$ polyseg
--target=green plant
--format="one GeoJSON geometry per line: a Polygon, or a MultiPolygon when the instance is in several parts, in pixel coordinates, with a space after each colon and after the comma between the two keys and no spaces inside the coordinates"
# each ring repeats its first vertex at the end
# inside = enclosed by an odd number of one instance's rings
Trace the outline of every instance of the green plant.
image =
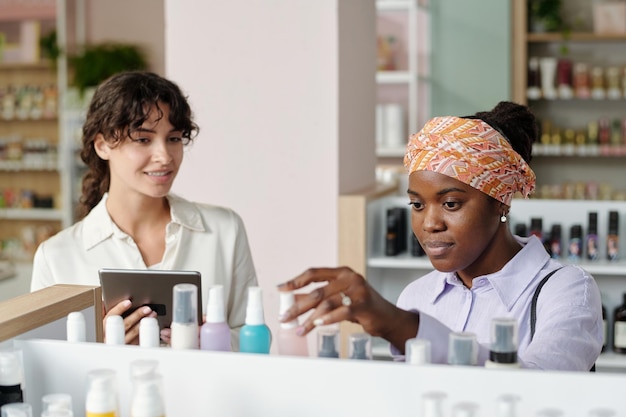
{"type": "Polygon", "coordinates": [[[540,25],[548,32],[559,31],[564,28],[564,22],[561,14],[562,0],[529,0],[529,15],[531,20],[531,24],[540,25]]]}
{"type": "Polygon", "coordinates": [[[42,56],[49,59],[54,63],[55,63],[61,52],[57,42],[57,33],[55,29],[46,35],[41,37],[39,41],[40,46],[41,50],[42,56]]]}
{"type": "Polygon", "coordinates": [[[112,75],[119,72],[131,70],[147,70],[147,61],[144,54],[140,48],[134,45],[118,43],[104,43],[102,44],[89,45],[84,48],[80,54],[69,57],[69,62],[73,72],[73,85],[77,87],[82,94],[87,87],[94,87],[112,75]]]}

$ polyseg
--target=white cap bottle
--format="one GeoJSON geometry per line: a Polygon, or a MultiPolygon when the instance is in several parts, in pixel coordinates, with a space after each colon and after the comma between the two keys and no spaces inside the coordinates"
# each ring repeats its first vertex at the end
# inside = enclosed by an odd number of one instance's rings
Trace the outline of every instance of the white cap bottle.
{"type": "Polygon", "coordinates": [[[118,398],[116,380],[116,374],[114,370],[108,369],[97,369],[88,372],[88,385],[85,405],[86,417],[118,417],[118,398]]]}
{"type": "Polygon", "coordinates": [[[160,346],[160,330],[159,326],[158,321],[155,317],[145,317],[140,320],[139,327],[139,343],[141,347],[147,347],[151,348],[160,346]]]}
{"type": "Polygon", "coordinates": [[[42,397],[42,417],[71,417],[73,414],[72,398],[70,394],[64,393],[50,393],[52,394],[47,394],[42,397]]]}
{"type": "Polygon", "coordinates": [[[171,335],[170,344],[173,349],[198,349],[199,345],[198,306],[197,296],[198,290],[196,285],[187,283],[178,284],[173,287],[173,317],[171,327],[171,335]]]}
{"type": "Polygon", "coordinates": [[[133,379],[133,394],[131,402],[131,417],[165,417],[165,407],[162,392],[161,376],[158,374],[154,374],[133,379]]]}
{"type": "Polygon", "coordinates": [[[106,318],[105,323],[105,340],[106,344],[111,345],[125,345],[125,331],[123,319],[120,315],[111,315],[106,318]]]}
{"type": "MultiPolygon", "coordinates": [[[[292,320],[292,321],[280,324],[278,335],[278,351],[279,355],[301,356],[308,356],[308,351],[307,338],[296,334],[297,328],[299,324],[297,319],[292,320]]],[[[281,291],[279,294],[279,314],[283,314],[292,307],[295,302],[295,296],[293,292],[289,291],[281,291]]]]}
{"type": "Polygon", "coordinates": [[[430,340],[426,339],[418,338],[412,338],[408,339],[405,345],[405,363],[412,365],[422,365],[431,363],[431,344],[430,340]]]}
{"type": "Polygon", "coordinates": [[[240,352],[269,354],[271,343],[271,333],[268,327],[265,323],[263,309],[261,287],[248,287],[248,299],[246,312],[245,325],[241,328],[240,335],[240,352]]]}
{"type": "Polygon", "coordinates": [[[0,405],[11,403],[18,403],[23,402],[23,392],[22,388],[23,376],[23,371],[20,352],[19,350],[9,349],[5,350],[0,350],[0,405]]]}
{"type": "Polygon", "coordinates": [[[12,403],[3,405],[0,409],[0,413],[1,417],[33,417],[32,412],[32,408],[30,404],[21,402],[19,403],[12,403]]]}
{"type": "Polygon", "coordinates": [[[69,342],[86,342],[86,327],[85,318],[82,312],[72,312],[68,314],[66,324],[66,340],[69,342]]]}
{"type": "Polygon", "coordinates": [[[200,349],[204,350],[219,351],[231,351],[231,332],[226,320],[224,309],[224,289],[223,285],[215,285],[209,288],[209,297],[207,307],[205,323],[201,326],[200,333],[200,349]]]}

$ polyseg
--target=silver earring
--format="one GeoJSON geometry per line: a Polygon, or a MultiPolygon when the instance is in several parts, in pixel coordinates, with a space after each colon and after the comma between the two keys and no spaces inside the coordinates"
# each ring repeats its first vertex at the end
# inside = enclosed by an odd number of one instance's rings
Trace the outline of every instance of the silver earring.
{"type": "Polygon", "coordinates": [[[500,218],[501,223],[506,223],[507,219],[507,218],[506,214],[503,213],[500,218]]]}

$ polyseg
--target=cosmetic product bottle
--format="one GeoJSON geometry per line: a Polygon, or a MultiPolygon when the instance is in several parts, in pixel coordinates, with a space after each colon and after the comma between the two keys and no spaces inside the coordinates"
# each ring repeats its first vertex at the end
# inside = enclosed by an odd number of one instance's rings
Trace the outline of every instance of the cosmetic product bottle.
{"type": "Polygon", "coordinates": [[[503,394],[496,399],[496,417],[517,417],[516,408],[520,398],[516,395],[512,394],[503,394]]]}
{"type": "Polygon", "coordinates": [[[560,258],[562,254],[561,243],[562,242],[561,237],[561,224],[554,224],[552,227],[550,237],[550,256],[555,259],[560,258]]]}
{"type": "Polygon", "coordinates": [[[514,318],[493,318],[491,325],[491,344],[489,358],[485,363],[485,368],[519,368],[520,364],[517,359],[518,339],[518,321],[514,318]]]}
{"type": "Polygon", "coordinates": [[[181,284],[176,284],[173,288],[173,311],[171,327],[171,335],[170,344],[173,349],[198,349],[199,345],[199,332],[197,312],[197,285],[186,283],[181,284]]]}
{"type": "Polygon", "coordinates": [[[130,364],[130,376],[132,381],[138,378],[151,377],[157,374],[158,366],[158,361],[154,360],[146,359],[139,359],[133,360],[130,364]]]}
{"type": "Polygon", "coordinates": [[[69,417],[73,416],[73,407],[71,395],[66,393],[53,393],[42,396],[42,417],[69,417]]]}
{"type": "Polygon", "coordinates": [[[160,346],[160,330],[159,326],[158,321],[155,317],[145,317],[140,320],[139,329],[139,343],[140,347],[145,347],[152,348],[160,346]]]}
{"type": "Polygon", "coordinates": [[[547,100],[555,100],[558,96],[555,84],[557,63],[557,59],[554,57],[542,57],[539,59],[541,80],[542,94],[543,98],[547,100]]]}
{"type": "Polygon", "coordinates": [[[613,261],[618,260],[619,256],[619,213],[616,211],[609,211],[609,219],[607,241],[607,259],[613,261]]]}
{"type": "MultiPolygon", "coordinates": [[[[308,349],[307,338],[297,335],[296,331],[299,325],[298,320],[296,318],[290,322],[284,323],[280,323],[278,334],[278,355],[303,356],[308,356],[308,349]]],[[[279,315],[284,313],[295,303],[295,297],[293,292],[289,291],[281,291],[279,294],[279,315]]]]}
{"type": "Polygon", "coordinates": [[[263,309],[261,287],[248,287],[248,297],[245,323],[240,332],[240,352],[250,353],[269,354],[271,343],[271,334],[269,328],[265,323],[263,309]]]}
{"type": "Polygon", "coordinates": [[[516,223],[514,229],[514,234],[521,237],[527,237],[528,235],[528,228],[526,224],[522,223],[516,223]]]}
{"type": "Polygon", "coordinates": [[[205,323],[201,326],[200,333],[200,349],[214,351],[232,351],[231,342],[231,333],[230,328],[226,322],[224,307],[224,289],[223,285],[215,285],[209,288],[209,297],[207,306],[205,323]]]}
{"type": "Polygon", "coordinates": [[[349,338],[349,348],[348,357],[349,359],[364,360],[372,360],[371,342],[372,340],[370,335],[366,333],[352,333],[349,338]]]}
{"type": "Polygon", "coordinates": [[[394,256],[405,251],[407,248],[407,210],[403,207],[393,207],[386,210],[386,226],[385,249],[385,256],[394,256]]]}
{"type": "Polygon", "coordinates": [[[573,85],[572,78],[572,62],[567,59],[558,59],[557,66],[557,87],[558,97],[565,100],[572,99],[574,95],[573,85]]]}
{"type": "Polygon", "coordinates": [[[422,365],[431,363],[431,344],[430,340],[426,339],[418,338],[412,338],[408,339],[405,345],[405,363],[412,365],[422,365]]]}
{"type": "Polygon", "coordinates": [[[543,227],[542,218],[531,218],[531,221],[529,231],[529,235],[533,235],[538,237],[540,241],[544,242],[543,241],[543,227]]]}
{"type": "Polygon", "coordinates": [[[614,311],[613,318],[613,348],[614,352],[619,353],[626,354],[626,292],[623,295],[623,300],[622,304],[616,307],[614,311]]]}
{"type": "Polygon", "coordinates": [[[529,58],[528,67],[527,98],[531,100],[537,100],[541,98],[541,84],[539,66],[539,58],[534,56],[529,58]]]}
{"type": "Polygon", "coordinates": [[[447,396],[446,393],[439,391],[431,391],[423,394],[421,398],[422,404],[422,417],[444,417],[443,403],[447,396]]]}
{"type": "Polygon", "coordinates": [[[582,229],[581,225],[576,224],[571,226],[570,231],[570,235],[568,247],[568,259],[572,262],[576,262],[580,261],[581,257],[582,247],[582,229]]]}
{"type": "Polygon", "coordinates": [[[96,369],[88,372],[88,383],[85,404],[86,417],[118,417],[118,397],[115,371],[111,369],[96,369]]]}
{"type": "Polygon", "coordinates": [[[122,316],[116,315],[111,315],[106,318],[105,325],[105,340],[106,344],[111,345],[125,345],[125,332],[123,320],[122,316]]]}
{"type": "Polygon", "coordinates": [[[339,332],[337,328],[333,326],[328,327],[319,327],[317,334],[317,356],[325,358],[339,358],[339,345],[338,338],[339,332]]]}
{"type": "Polygon", "coordinates": [[[33,417],[32,410],[32,406],[28,403],[19,402],[17,403],[12,403],[4,405],[0,407],[0,417],[33,417]]]}
{"type": "Polygon", "coordinates": [[[86,325],[84,316],[82,312],[72,312],[68,314],[66,324],[66,340],[69,342],[86,342],[86,325]]]}
{"type": "Polygon", "coordinates": [[[411,238],[411,256],[417,257],[421,257],[425,255],[425,252],[422,247],[415,235],[414,233],[410,232],[411,238]]]}
{"type": "Polygon", "coordinates": [[[588,226],[585,245],[586,249],[586,256],[588,260],[598,260],[598,246],[597,223],[597,212],[588,212],[588,226]]]}
{"type": "Polygon", "coordinates": [[[573,75],[574,93],[577,98],[582,99],[586,99],[590,98],[591,93],[590,86],[589,71],[588,64],[584,62],[578,62],[574,64],[573,71],[573,75]]]}
{"type": "Polygon", "coordinates": [[[591,75],[591,98],[593,99],[600,100],[605,99],[606,95],[605,85],[605,81],[604,68],[599,66],[595,66],[591,68],[590,77],[591,75]]]}
{"type": "Polygon", "coordinates": [[[469,366],[476,365],[478,353],[478,346],[476,336],[474,333],[468,332],[453,332],[449,334],[448,359],[448,364],[453,365],[469,366]]]}
{"type": "Polygon", "coordinates": [[[23,371],[20,351],[13,349],[7,349],[5,350],[0,350],[0,406],[12,403],[20,403],[24,401],[22,388],[23,376],[23,371]]]}
{"type": "Polygon", "coordinates": [[[133,379],[133,389],[131,401],[130,412],[130,417],[165,417],[165,402],[163,396],[161,378],[160,374],[154,374],[150,376],[144,376],[133,379]]]}

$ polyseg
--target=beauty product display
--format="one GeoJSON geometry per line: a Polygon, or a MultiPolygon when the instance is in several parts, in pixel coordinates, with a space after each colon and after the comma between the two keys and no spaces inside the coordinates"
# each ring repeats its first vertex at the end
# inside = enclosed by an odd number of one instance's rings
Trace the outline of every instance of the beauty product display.
{"type": "Polygon", "coordinates": [[[23,387],[23,368],[20,351],[15,349],[7,349],[5,350],[0,350],[0,407],[6,404],[23,402],[24,399],[22,385],[23,387]]]}
{"type": "Polygon", "coordinates": [[[372,339],[370,335],[366,333],[354,333],[349,336],[348,353],[348,359],[365,360],[372,360],[372,339]]]}
{"type": "Polygon", "coordinates": [[[491,343],[490,347],[489,358],[485,363],[485,368],[518,368],[521,366],[517,359],[518,339],[518,321],[514,318],[505,318],[493,318],[491,325],[491,343]]]}
{"type": "Polygon", "coordinates": [[[199,327],[198,325],[197,286],[193,284],[176,284],[173,288],[173,309],[170,344],[173,349],[198,349],[199,345],[198,336],[199,327]]]}
{"type": "Polygon", "coordinates": [[[470,366],[476,365],[478,354],[478,345],[476,335],[470,332],[452,332],[449,334],[448,357],[448,364],[453,365],[470,366]]]}
{"type": "Polygon", "coordinates": [[[263,309],[261,287],[249,287],[245,323],[240,332],[240,352],[250,353],[269,354],[271,343],[271,331],[265,323],[263,309]]]}
{"type": "Polygon", "coordinates": [[[106,344],[111,345],[125,345],[125,329],[123,319],[120,315],[111,315],[106,318],[105,323],[105,340],[106,344]]]}
{"type": "Polygon", "coordinates": [[[431,343],[429,339],[416,338],[408,339],[405,345],[405,363],[412,365],[422,365],[431,363],[431,343]]]}
{"type": "Polygon", "coordinates": [[[85,404],[85,417],[119,417],[118,406],[118,397],[116,377],[116,371],[109,369],[96,369],[88,372],[87,377],[87,390],[85,404]]]}
{"type": "Polygon", "coordinates": [[[86,326],[84,314],[81,312],[73,312],[68,314],[66,324],[66,340],[69,342],[86,342],[86,326]]]}
{"type": "Polygon", "coordinates": [[[626,354],[626,293],[624,293],[622,303],[614,309],[613,316],[613,351],[617,353],[626,354]]]}
{"type": "Polygon", "coordinates": [[[159,326],[158,321],[155,317],[145,317],[140,320],[139,327],[139,346],[144,347],[152,348],[160,346],[160,330],[159,326]]]}
{"type": "MultiPolygon", "coordinates": [[[[277,341],[279,355],[301,356],[308,356],[308,349],[307,338],[297,335],[296,332],[299,325],[298,319],[295,319],[290,322],[280,323],[279,327],[277,341]]],[[[292,307],[295,302],[295,297],[293,292],[289,291],[279,291],[279,314],[285,313],[288,309],[292,307]]]]}
{"type": "Polygon", "coordinates": [[[325,327],[319,327],[317,331],[317,356],[323,358],[339,358],[339,332],[338,328],[331,326],[325,327]]]}
{"type": "Polygon", "coordinates": [[[619,213],[616,211],[610,211],[609,214],[608,230],[607,241],[607,259],[611,261],[618,260],[619,256],[619,213]]]}
{"type": "Polygon", "coordinates": [[[200,350],[223,351],[232,351],[231,342],[231,333],[230,328],[226,322],[224,300],[224,289],[223,285],[216,285],[209,288],[209,297],[207,306],[205,323],[200,328],[200,350]]]}

